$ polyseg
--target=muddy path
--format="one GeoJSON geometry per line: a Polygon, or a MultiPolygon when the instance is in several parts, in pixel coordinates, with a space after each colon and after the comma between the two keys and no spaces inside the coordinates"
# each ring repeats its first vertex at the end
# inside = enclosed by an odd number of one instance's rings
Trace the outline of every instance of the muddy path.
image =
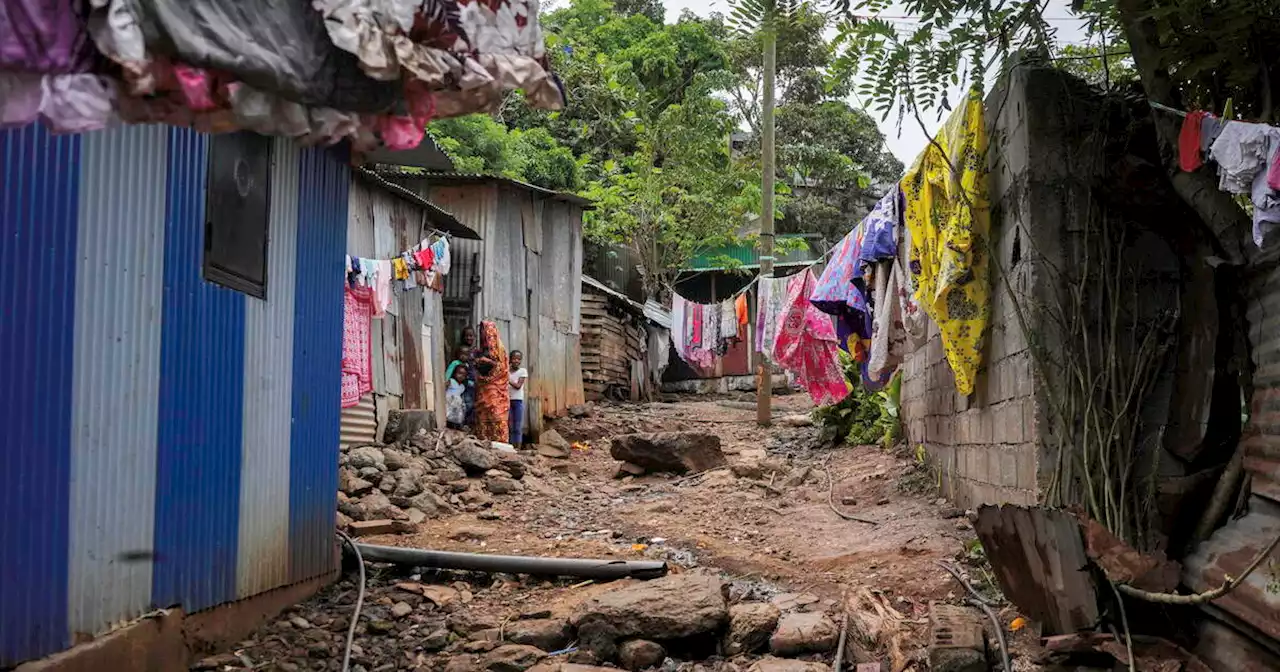
{"type": "MultiPolygon", "coordinates": [[[[773,601],[784,608],[835,609],[842,599],[865,588],[901,614],[900,643],[914,669],[922,669],[929,601],[958,601],[961,590],[935,563],[965,558],[974,536],[966,517],[937,497],[929,470],[916,462],[904,446],[897,455],[872,446],[851,447],[822,445],[814,427],[758,427],[746,400],[689,397],[674,403],[592,406],[587,417],[561,419],[554,428],[575,446],[564,459],[530,455],[520,491],[421,523],[415,533],[365,537],[363,543],[441,550],[539,556],[667,560],[674,572],[713,571],[730,584],[731,600],[773,601]],[[609,437],[622,433],[687,430],[718,434],[731,467],[694,476],[655,475],[618,477],[618,462],[609,457],[609,437]],[[876,524],[846,520],[834,508],[876,524]]],[[[354,660],[364,672],[447,669],[451,654],[483,646],[458,641],[458,634],[504,628],[524,615],[565,617],[576,604],[618,585],[500,575],[430,572],[414,574],[389,566],[372,566],[354,660]],[[406,598],[405,584],[444,586],[448,606],[406,598]]],[[[234,651],[204,662],[199,669],[337,670],[357,587],[350,575],[265,628],[234,651]]],[[[809,412],[807,399],[792,394],[776,400],[776,417],[809,412]]],[[[880,654],[869,641],[857,655],[871,660],[880,654]]],[[[675,669],[740,669],[722,666],[693,667],[675,669]]]]}

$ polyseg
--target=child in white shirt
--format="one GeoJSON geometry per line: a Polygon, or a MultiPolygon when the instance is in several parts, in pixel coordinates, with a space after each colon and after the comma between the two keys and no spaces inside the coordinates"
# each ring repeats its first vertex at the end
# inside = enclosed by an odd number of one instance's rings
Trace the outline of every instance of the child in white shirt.
{"type": "Polygon", "coordinates": [[[522,367],[523,353],[517,349],[509,355],[509,397],[510,401],[509,424],[510,441],[511,445],[519,447],[523,444],[523,433],[525,386],[529,375],[527,370],[522,367]]]}

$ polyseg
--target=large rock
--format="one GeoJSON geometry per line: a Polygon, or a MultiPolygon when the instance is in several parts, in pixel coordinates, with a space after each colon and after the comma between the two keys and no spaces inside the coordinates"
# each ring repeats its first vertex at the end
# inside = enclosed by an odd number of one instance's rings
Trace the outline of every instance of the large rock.
{"type": "Polygon", "coordinates": [[[647,640],[637,639],[626,641],[618,647],[618,662],[622,668],[634,672],[648,669],[660,665],[666,657],[666,651],[661,645],[647,640]]]}
{"type": "Polygon", "coordinates": [[[410,499],[410,506],[421,511],[429,517],[435,517],[453,512],[452,508],[445,499],[430,490],[427,490],[410,499]]]}
{"type": "Polygon", "coordinates": [[[339,485],[340,490],[350,496],[360,496],[374,488],[373,483],[360,477],[353,469],[344,468],[340,470],[339,485]]]}
{"type": "Polygon", "coordinates": [[[389,443],[396,442],[404,442],[430,430],[435,426],[435,415],[430,411],[418,409],[409,409],[407,410],[391,410],[388,415],[388,421],[384,431],[384,440],[389,443]]]}
{"type": "Polygon", "coordinates": [[[523,620],[508,624],[506,630],[506,639],[512,643],[533,646],[546,651],[558,651],[568,646],[572,638],[572,632],[567,622],[562,619],[544,619],[523,620]]]}
{"type": "Polygon", "coordinates": [[[570,450],[571,444],[565,439],[555,430],[548,430],[540,435],[538,442],[541,445],[551,446],[553,448],[559,449],[566,452],[570,450]]]}
{"type": "Polygon", "coordinates": [[[769,642],[771,652],[779,656],[792,656],[810,653],[824,653],[835,649],[839,634],[838,627],[823,613],[817,612],[787,614],[781,618],[778,625],[769,642]]]}
{"type": "Polygon", "coordinates": [[[415,497],[423,491],[422,481],[424,477],[421,471],[416,468],[406,468],[395,473],[396,482],[392,495],[399,497],[415,497]]]}
{"type": "Polygon", "coordinates": [[[471,439],[459,443],[452,448],[452,456],[463,468],[469,474],[481,474],[496,467],[499,463],[497,457],[487,448],[477,440],[471,439]]]}
{"type": "Polygon", "coordinates": [[[348,453],[348,465],[354,469],[359,470],[371,467],[375,468],[381,471],[386,469],[385,458],[382,450],[375,446],[362,446],[362,447],[351,449],[348,453]]]}
{"type": "Polygon", "coordinates": [[[700,574],[671,575],[644,583],[638,583],[598,596],[579,605],[569,621],[577,628],[580,645],[605,660],[612,659],[616,652],[616,641],[633,638],[664,641],[717,632],[728,620],[724,585],[717,577],[700,574]]]}
{"type": "Polygon", "coordinates": [[[768,603],[742,603],[729,608],[729,629],[724,641],[725,654],[729,656],[753,653],[764,648],[767,644],[778,623],[781,613],[780,608],[768,603]]]}
{"type": "Polygon", "coordinates": [[[747,672],[829,672],[831,668],[823,663],[781,659],[772,657],[764,657],[749,668],[747,672]]]}
{"type": "Polygon", "coordinates": [[[490,672],[524,672],[533,667],[546,657],[546,652],[531,646],[512,644],[498,647],[484,656],[481,662],[481,669],[490,672]]]}
{"type": "Polygon", "coordinates": [[[415,466],[415,460],[407,453],[390,447],[382,448],[385,463],[388,469],[393,471],[410,468],[415,466]]]}
{"type": "Polygon", "coordinates": [[[672,472],[677,473],[698,472],[725,466],[728,462],[721,450],[720,438],[712,434],[697,432],[670,432],[649,434],[630,434],[612,437],[610,453],[614,459],[638,465],[651,472],[672,472]]]}

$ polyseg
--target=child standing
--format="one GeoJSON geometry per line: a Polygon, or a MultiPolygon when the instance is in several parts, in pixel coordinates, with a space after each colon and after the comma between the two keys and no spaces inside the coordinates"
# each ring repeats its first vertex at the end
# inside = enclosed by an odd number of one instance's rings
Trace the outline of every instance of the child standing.
{"type": "Polygon", "coordinates": [[[468,368],[459,361],[455,360],[451,363],[447,373],[448,377],[446,395],[446,413],[447,427],[456,430],[462,430],[467,420],[467,404],[465,398],[468,380],[468,368]]]}
{"type": "Polygon", "coordinates": [[[510,410],[509,421],[511,445],[518,447],[523,444],[523,432],[525,385],[529,375],[527,370],[522,367],[523,353],[517,350],[511,353],[509,371],[509,388],[510,410]]]}

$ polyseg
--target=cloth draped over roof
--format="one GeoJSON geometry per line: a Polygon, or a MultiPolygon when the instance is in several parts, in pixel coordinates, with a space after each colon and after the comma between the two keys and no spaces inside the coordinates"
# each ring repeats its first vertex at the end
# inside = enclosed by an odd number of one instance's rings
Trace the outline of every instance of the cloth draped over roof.
{"type": "Polygon", "coordinates": [[[564,93],[547,65],[534,0],[317,0],[313,3],[268,3],[261,0],[194,0],[178,3],[155,0],[15,0],[0,7],[0,126],[17,126],[41,119],[57,132],[97,130],[120,120],[135,123],[169,123],[211,132],[248,131],[299,138],[305,143],[330,144],[347,138],[358,149],[416,147],[424,137],[423,127],[429,120],[497,109],[506,90],[523,89],[531,105],[557,110],[564,102],[564,93]]]}

